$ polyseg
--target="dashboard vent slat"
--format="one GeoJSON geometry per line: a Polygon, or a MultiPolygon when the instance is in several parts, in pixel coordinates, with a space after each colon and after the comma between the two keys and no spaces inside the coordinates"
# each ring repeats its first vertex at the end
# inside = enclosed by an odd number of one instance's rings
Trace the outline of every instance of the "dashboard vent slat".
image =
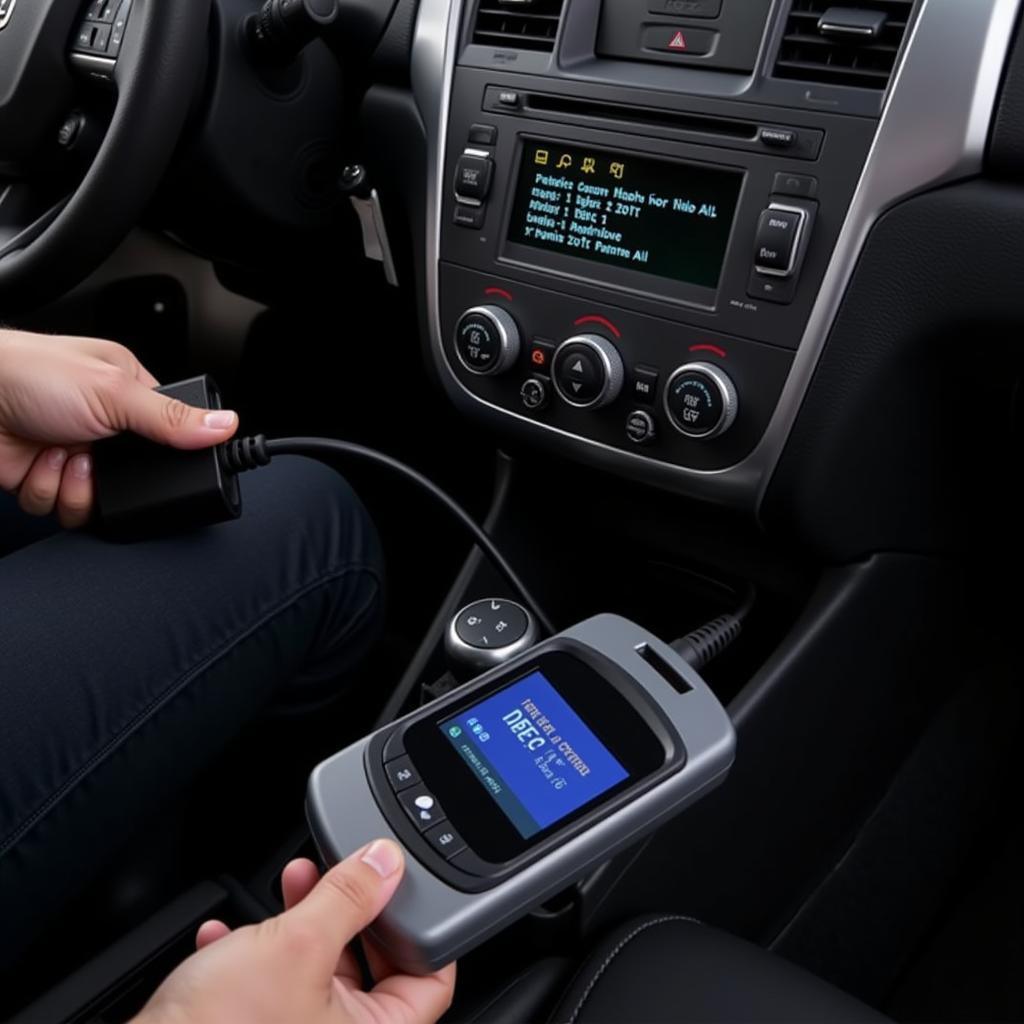
{"type": "Polygon", "coordinates": [[[821,33],[817,25],[821,16],[838,5],[830,0],[792,0],[773,73],[774,77],[814,83],[880,90],[885,89],[892,75],[910,22],[915,0],[854,0],[843,6],[886,15],[884,26],[877,37],[869,39],[846,39],[821,33]]]}
{"type": "Polygon", "coordinates": [[[480,0],[475,19],[472,41],[479,45],[546,52],[553,52],[565,0],[517,0],[508,3],[498,0],[480,0]]]}

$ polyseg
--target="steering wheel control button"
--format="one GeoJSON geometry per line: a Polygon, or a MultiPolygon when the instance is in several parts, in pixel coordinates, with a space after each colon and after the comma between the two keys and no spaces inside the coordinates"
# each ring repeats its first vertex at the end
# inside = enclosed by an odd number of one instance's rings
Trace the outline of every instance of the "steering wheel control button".
{"type": "Polygon", "coordinates": [[[420,831],[424,832],[444,820],[446,816],[435,797],[421,784],[402,791],[398,794],[398,798],[406,812],[420,831]]]}
{"type": "Polygon", "coordinates": [[[483,206],[470,206],[456,205],[455,212],[453,218],[454,224],[460,227],[479,230],[483,227],[486,212],[483,206]]]}
{"type": "Polygon", "coordinates": [[[119,0],[92,0],[89,6],[86,17],[88,21],[103,22],[113,22],[118,9],[119,0]]]}
{"type": "Polygon", "coordinates": [[[773,204],[760,215],[755,241],[755,269],[757,273],[782,278],[790,277],[794,270],[806,215],[803,210],[773,204]]]}
{"type": "Polygon", "coordinates": [[[600,408],[613,402],[622,390],[624,373],[621,357],[612,343],[599,335],[580,335],[567,340],[557,349],[552,362],[552,374],[554,385],[561,398],[569,404],[578,408],[600,408]]]}
{"type": "Polygon", "coordinates": [[[408,756],[402,756],[385,764],[385,770],[392,788],[396,793],[419,783],[420,777],[408,756]]]}
{"type": "Polygon", "coordinates": [[[724,433],[732,426],[738,411],[738,396],[730,377],[717,367],[706,363],[692,363],[681,367],[672,374],[666,388],[664,401],[666,413],[674,427],[688,437],[696,439],[711,439],[724,433]]]}
{"type": "Polygon", "coordinates": [[[466,850],[467,845],[457,831],[446,822],[429,829],[424,837],[435,851],[447,860],[466,850]]]}
{"type": "Polygon", "coordinates": [[[456,327],[455,348],[458,359],[467,370],[478,375],[492,375],[501,373],[514,365],[518,358],[520,349],[520,332],[512,316],[498,306],[480,306],[468,310],[460,319],[456,327]]]}
{"type": "Polygon", "coordinates": [[[520,390],[520,396],[523,406],[530,411],[539,411],[545,408],[549,401],[549,395],[548,388],[544,381],[536,377],[531,377],[524,382],[520,390]]]}
{"type": "Polygon", "coordinates": [[[459,158],[456,166],[455,185],[455,197],[461,203],[473,206],[482,205],[489,195],[493,178],[494,162],[487,152],[467,149],[459,158]]]}
{"type": "Polygon", "coordinates": [[[626,423],[626,433],[629,440],[638,445],[644,445],[653,442],[656,436],[656,424],[651,414],[645,410],[634,410],[628,415],[626,423]]]}
{"type": "Polygon", "coordinates": [[[659,370],[644,366],[638,366],[633,369],[632,388],[632,397],[638,402],[651,405],[655,404],[660,376],[659,370]]]}

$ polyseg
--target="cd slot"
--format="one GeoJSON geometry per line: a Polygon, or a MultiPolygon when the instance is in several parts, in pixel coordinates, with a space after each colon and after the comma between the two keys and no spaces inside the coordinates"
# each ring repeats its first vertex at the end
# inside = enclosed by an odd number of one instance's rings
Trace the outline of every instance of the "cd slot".
{"type": "Polygon", "coordinates": [[[678,141],[753,152],[773,151],[792,159],[816,160],[825,137],[821,130],[715,116],[710,114],[642,106],[562,94],[523,92],[489,86],[485,90],[483,109],[496,114],[522,117],[537,122],[568,124],[629,134],[672,139],[678,141]]]}
{"type": "Polygon", "coordinates": [[[572,97],[533,93],[524,95],[523,113],[528,114],[535,113],[567,115],[575,119],[619,124],[626,123],[653,129],[673,128],[683,131],[750,141],[756,140],[759,126],[753,123],[666,110],[627,106],[623,104],[598,102],[572,97]]]}

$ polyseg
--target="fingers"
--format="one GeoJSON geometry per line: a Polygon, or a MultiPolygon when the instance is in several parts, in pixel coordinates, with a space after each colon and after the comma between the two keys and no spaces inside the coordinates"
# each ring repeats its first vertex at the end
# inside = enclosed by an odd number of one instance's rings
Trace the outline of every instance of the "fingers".
{"type": "Polygon", "coordinates": [[[60,524],[66,529],[75,529],[84,525],[90,517],[93,501],[92,456],[86,452],[72,455],[65,466],[57,499],[57,513],[60,524]]]}
{"type": "Polygon", "coordinates": [[[386,1020],[408,1022],[418,1024],[437,1021],[450,1007],[453,999],[456,977],[456,965],[453,963],[431,975],[420,977],[395,973],[377,984],[369,994],[370,998],[379,1005],[381,1012],[379,1016],[386,1020]]]}
{"type": "Polygon", "coordinates": [[[132,431],[157,442],[181,449],[196,449],[210,447],[228,440],[238,429],[238,414],[228,410],[208,410],[191,407],[180,401],[159,394],[135,379],[118,391],[116,401],[121,407],[115,412],[116,420],[132,431]]]}
{"type": "Polygon", "coordinates": [[[282,891],[285,910],[290,910],[303,900],[315,887],[320,878],[320,873],[315,864],[307,859],[296,859],[287,864],[282,873],[282,891]]]}
{"type": "Polygon", "coordinates": [[[18,490],[18,502],[23,511],[34,516],[47,516],[53,511],[61,487],[62,477],[67,461],[68,454],[65,448],[49,448],[41,451],[35,459],[18,490]]]}
{"type": "Polygon", "coordinates": [[[196,940],[196,950],[199,951],[231,933],[231,929],[227,925],[218,920],[210,920],[203,923],[197,931],[196,940]]]}
{"type": "Polygon", "coordinates": [[[281,918],[314,940],[319,965],[332,973],[344,947],[378,916],[397,888],[404,870],[404,858],[401,850],[393,841],[377,840],[352,855],[328,872],[302,901],[281,918]]]}

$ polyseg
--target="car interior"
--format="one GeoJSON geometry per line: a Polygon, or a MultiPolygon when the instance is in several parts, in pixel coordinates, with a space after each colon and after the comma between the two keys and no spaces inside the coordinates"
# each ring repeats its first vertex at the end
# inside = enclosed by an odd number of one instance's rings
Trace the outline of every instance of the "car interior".
{"type": "Polygon", "coordinates": [[[1024,1019],[1024,898],[1019,627],[1022,511],[1015,467],[1024,455],[1024,41],[1019,0],[296,0],[0,0],[0,316],[7,327],[114,339],[131,348],[162,383],[210,374],[250,435],[324,437],[375,449],[409,466],[467,511],[528,591],[526,597],[437,497],[383,463],[332,455],[381,532],[388,577],[384,633],[366,659],[333,689],[278,699],[224,743],[217,759],[145,819],[124,820],[118,855],[1,981],[0,1016],[37,1022],[126,1022],[193,947],[197,925],[211,916],[239,926],[281,911],[280,870],[292,856],[318,856],[303,806],[310,770],[337,751],[443,696],[546,635],[607,612],[622,616],[669,644],[722,620],[729,632],[699,670],[736,729],[735,763],[723,784],[463,956],[450,1022],[781,1020],[1013,1021],[1024,1019]],[[515,647],[468,641],[457,614],[477,601],[525,604],[515,647]],[[970,401],[993,416],[980,434],[958,405],[969,369],[970,401]]]}

